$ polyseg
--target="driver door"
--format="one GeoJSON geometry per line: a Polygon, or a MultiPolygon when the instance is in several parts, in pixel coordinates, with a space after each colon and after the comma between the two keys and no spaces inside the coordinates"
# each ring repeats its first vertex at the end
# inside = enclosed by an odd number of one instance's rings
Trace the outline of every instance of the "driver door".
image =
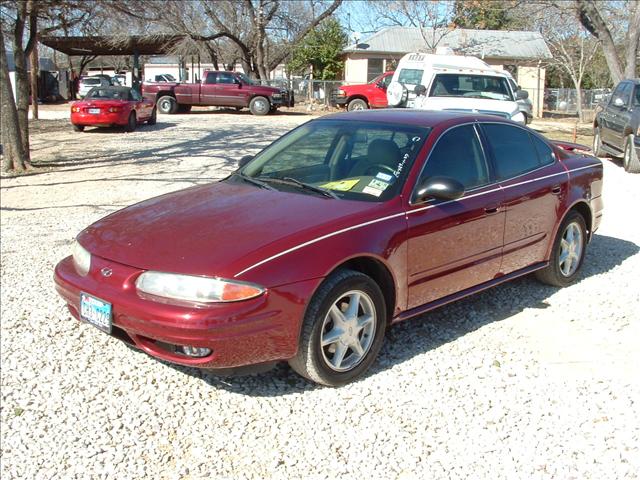
{"type": "Polygon", "coordinates": [[[460,199],[451,201],[432,199],[418,203],[411,202],[408,209],[408,308],[414,308],[494,279],[500,270],[505,220],[502,190],[494,181],[490,172],[476,126],[468,124],[455,127],[443,133],[434,145],[416,185],[420,185],[429,178],[443,176],[458,180],[465,188],[465,194],[460,199]]]}

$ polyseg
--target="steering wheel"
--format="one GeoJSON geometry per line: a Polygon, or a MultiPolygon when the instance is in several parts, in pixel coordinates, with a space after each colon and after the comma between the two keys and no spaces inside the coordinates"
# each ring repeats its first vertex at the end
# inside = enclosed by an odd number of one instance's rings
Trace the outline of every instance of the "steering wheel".
{"type": "Polygon", "coordinates": [[[374,174],[382,170],[387,172],[391,174],[395,177],[395,170],[387,165],[381,164],[375,164],[366,168],[364,172],[365,175],[372,174],[374,174]]]}

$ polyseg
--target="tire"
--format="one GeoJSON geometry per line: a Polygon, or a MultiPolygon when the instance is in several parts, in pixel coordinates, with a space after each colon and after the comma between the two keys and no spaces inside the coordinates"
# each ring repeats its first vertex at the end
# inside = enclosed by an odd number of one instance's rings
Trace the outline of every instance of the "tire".
{"type": "Polygon", "coordinates": [[[243,107],[235,107],[235,111],[238,112],[242,111],[243,109],[243,107]]]}
{"type": "Polygon", "coordinates": [[[150,125],[155,125],[157,120],[157,109],[154,107],[151,114],[150,118],[147,120],[147,124],[150,125]]]}
{"type": "Polygon", "coordinates": [[[131,112],[128,118],[128,121],[126,126],[125,129],[127,132],[133,132],[136,128],[137,124],[137,120],[135,112],[131,112]]]}
{"type": "Polygon", "coordinates": [[[582,265],[586,249],[587,241],[586,225],[583,216],[575,211],[570,211],[562,223],[555,238],[551,255],[549,265],[543,269],[536,272],[537,279],[543,283],[559,287],[566,287],[575,281],[582,265]],[[562,254],[569,248],[573,255],[569,255],[572,259],[571,264],[565,264],[569,259],[561,261],[562,254]],[[570,235],[576,242],[571,249],[566,243],[570,235]],[[574,251],[579,248],[578,252],[574,251]]]}
{"type": "Polygon", "coordinates": [[[302,327],[299,346],[296,356],[289,361],[290,366],[300,375],[312,381],[323,385],[335,387],[347,384],[364,373],[371,366],[379,352],[384,339],[387,317],[385,299],[379,286],[368,276],[354,270],[339,270],[328,277],[313,296],[307,308],[302,327]],[[354,315],[348,315],[349,307],[357,299],[358,308],[354,315]],[[330,334],[337,329],[335,340],[322,346],[321,341],[331,340],[330,334]],[[339,329],[336,325],[341,319],[349,322],[339,329]],[[350,345],[359,345],[361,352],[357,353],[350,345]],[[363,325],[359,324],[367,315],[371,318],[363,325]],[[336,307],[332,315],[332,307],[336,307]]]}
{"type": "Polygon", "coordinates": [[[192,107],[192,105],[186,105],[178,104],[177,111],[179,113],[188,113],[191,111],[192,107]]]}
{"type": "Polygon", "coordinates": [[[178,109],[178,105],[174,97],[166,95],[157,100],[156,105],[159,112],[163,114],[175,114],[178,109]]]}
{"type": "Polygon", "coordinates": [[[607,153],[603,150],[602,145],[600,129],[599,127],[595,127],[594,130],[594,135],[593,148],[594,156],[599,157],[605,157],[607,153]]]}
{"type": "Polygon", "coordinates": [[[369,107],[365,101],[361,99],[353,99],[348,103],[347,108],[348,111],[361,110],[365,110],[369,108],[369,107]]]}
{"type": "Polygon", "coordinates": [[[269,101],[266,97],[260,96],[255,96],[250,102],[249,106],[250,112],[254,115],[258,116],[262,116],[266,115],[270,112],[271,106],[269,101]]]}
{"type": "Polygon", "coordinates": [[[634,145],[634,136],[631,134],[626,137],[625,142],[624,148],[623,165],[626,172],[633,173],[640,173],[640,159],[638,156],[637,151],[634,145]]]}
{"type": "Polygon", "coordinates": [[[83,132],[85,128],[85,126],[81,125],[73,125],[73,130],[77,132],[83,132]]]}

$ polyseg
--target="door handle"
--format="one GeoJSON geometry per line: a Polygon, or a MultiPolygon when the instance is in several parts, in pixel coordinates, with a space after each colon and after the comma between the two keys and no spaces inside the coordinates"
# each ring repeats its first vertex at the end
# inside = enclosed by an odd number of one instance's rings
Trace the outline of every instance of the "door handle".
{"type": "Polygon", "coordinates": [[[562,191],[561,185],[557,184],[559,185],[554,185],[551,190],[551,192],[555,195],[559,195],[562,191]]]}
{"type": "Polygon", "coordinates": [[[500,209],[500,205],[496,204],[490,204],[485,207],[484,210],[486,214],[493,214],[497,213],[500,209]]]}

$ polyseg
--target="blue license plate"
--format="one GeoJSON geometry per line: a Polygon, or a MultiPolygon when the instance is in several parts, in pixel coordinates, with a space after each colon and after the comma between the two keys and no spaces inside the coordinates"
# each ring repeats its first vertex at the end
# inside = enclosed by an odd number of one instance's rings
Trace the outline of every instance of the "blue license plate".
{"type": "Polygon", "coordinates": [[[112,327],[112,308],[111,304],[81,291],[80,298],[80,318],[101,330],[107,333],[111,333],[112,327]]]}

